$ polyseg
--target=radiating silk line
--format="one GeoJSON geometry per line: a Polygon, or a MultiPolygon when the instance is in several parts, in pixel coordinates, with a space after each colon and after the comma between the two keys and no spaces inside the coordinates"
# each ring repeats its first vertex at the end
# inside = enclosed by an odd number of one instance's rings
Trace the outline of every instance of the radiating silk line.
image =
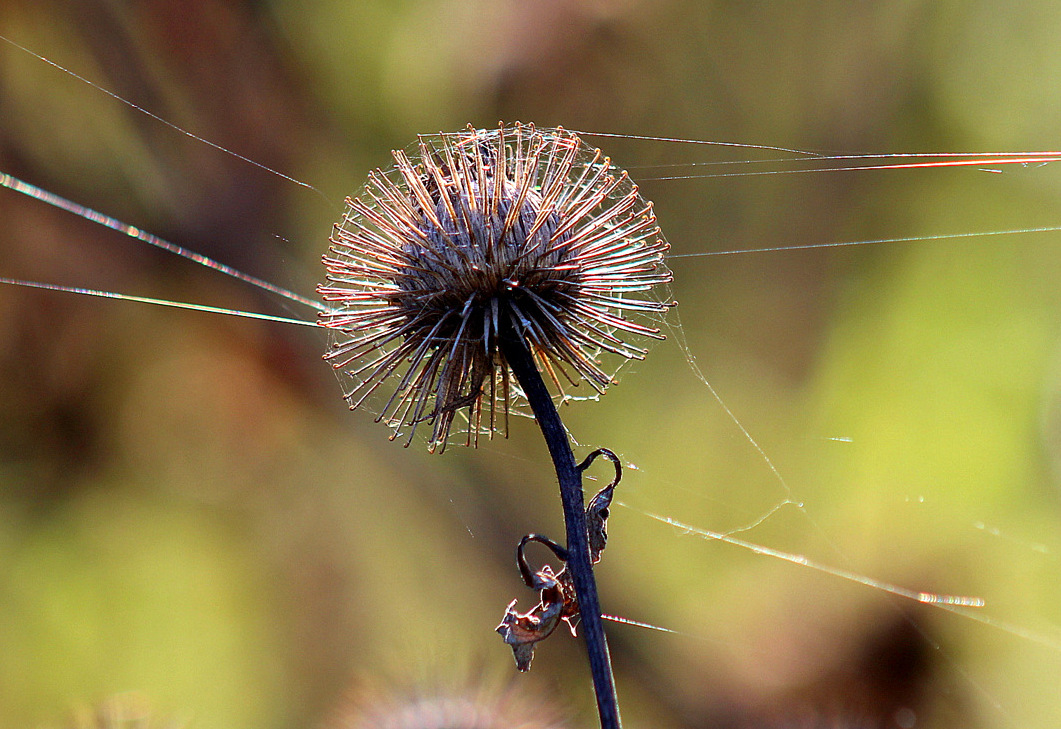
{"type": "MultiPolygon", "coordinates": [[[[787,175],[830,172],[844,172],[868,170],[886,170],[965,167],[988,167],[994,165],[1019,165],[1040,164],[1061,161],[1061,156],[1054,154],[1046,156],[1035,156],[1029,157],[1019,156],[995,157],[925,162],[905,162],[889,164],[875,164],[826,167],[812,167],[796,169],[774,170],[761,170],[680,175],[671,175],[655,177],[638,177],[638,181],[661,181],[778,175],[787,175]]],[[[808,158],[817,162],[818,158],[808,158]]],[[[830,158],[819,158],[826,160],[830,158]]]]}
{"type": "Polygon", "coordinates": [[[73,202],[67,199],[0,171],[0,185],[118,232],[232,277],[258,288],[319,311],[326,311],[327,307],[322,303],[245,273],[211,258],[160,238],[139,228],[125,223],[117,219],[73,202]]]}
{"type": "Polygon", "coordinates": [[[789,251],[895,243],[932,241],[1035,233],[1056,232],[1061,231],[1061,226],[1044,226],[1028,228],[987,231],[940,234],[872,239],[853,241],[837,241],[818,243],[757,248],[678,254],[670,254],[667,259],[704,257],[753,253],[767,253],[789,251]]]}
{"type": "Polygon", "coordinates": [[[719,541],[738,546],[758,554],[782,560],[923,604],[938,608],[1040,645],[1053,651],[1061,653],[1061,635],[1044,633],[986,615],[978,609],[985,607],[985,601],[980,597],[949,595],[909,589],[842,569],[811,560],[803,555],[785,552],[746,541],[725,533],[695,527],[671,518],[634,508],[622,502],[614,501],[619,505],[629,508],[653,519],[704,539],[719,541]]]}
{"type": "Polygon", "coordinates": [[[331,205],[333,204],[320,190],[313,186],[208,140],[185,129],[120,96],[104,87],[0,34],[0,39],[10,45],[108,96],[187,137],[297,185],[313,191],[331,205]]]}
{"type": "Polygon", "coordinates": [[[643,628],[660,632],[678,635],[686,635],[684,633],[648,623],[618,616],[603,614],[600,616],[606,620],[620,624],[643,628]]]}
{"type": "MultiPolygon", "coordinates": [[[[892,160],[907,159],[938,160],[938,163],[926,163],[928,167],[949,165],[942,164],[951,158],[971,160],[970,164],[981,164],[991,159],[1009,158],[1014,160],[1013,164],[1020,163],[1025,166],[1033,165],[1038,166],[1061,156],[1061,151],[1017,151],[1015,152],[965,152],[949,153],[935,152],[913,153],[861,153],[820,155],[809,152],[800,152],[798,156],[779,157],[759,159],[711,160],[633,165],[626,168],[630,170],[669,169],[685,168],[743,166],[796,163],[848,162],[864,160],[892,160]]],[[[832,169],[815,167],[807,171],[832,171],[832,169]]],[[[754,149],[756,145],[736,145],[742,147],[747,146],[754,149]]],[[[694,145],[697,140],[684,140],[694,145]]],[[[729,147],[723,143],[711,143],[729,147]]]]}
{"type": "Polygon", "coordinates": [[[808,151],[787,147],[723,141],[687,139],[668,137],[600,132],[576,131],[575,134],[586,137],[597,137],[620,138],[647,141],[651,141],[735,148],[774,151],[803,155],[809,158],[815,158],[823,156],[816,152],[808,151]]]}
{"type": "MultiPolygon", "coordinates": [[[[758,554],[776,558],[836,577],[921,603],[943,606],[971,608],[979,608],[984,606],[984,600],[977,597],[946,595],[909,589],[862,575],[853,571],[835,567],[811,560],[805,556],[781,551],[744,540],[730,534],[699,528],[683,523],[672,518],[645,511],[636,510],[655,520],[709,540],[715,540],[738,546],[758,554]]],[[[616,501],[619,505],[631,508],[624,503],[616,501]]]]}
{"type": "Polygon", "coordinates": [[[146,297],[99,290],[0,277],[0,285],[10,285],[91,296],[126,301],[130,301],[167,307],[218,314],[290,324],[314,327],[318,325],[316,320],[305,320],[254,312],[146,297]]]}

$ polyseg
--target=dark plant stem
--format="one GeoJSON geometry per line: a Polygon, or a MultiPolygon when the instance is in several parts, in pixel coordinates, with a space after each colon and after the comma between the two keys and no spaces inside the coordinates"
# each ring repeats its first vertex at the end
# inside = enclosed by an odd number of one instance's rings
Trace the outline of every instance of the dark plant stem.
{"type": "Polygon", "coordinates": [[[610,658],[604,631],[596,585],[590,560],[581,473],[577,467],[566,432],[555,406],[522,336],[509,328],[499,336],[498,344],[513,374],[527,397],[547,444],[558,479],[565,520],[568,556],[567,567],[572,575],[580,612],[580,625],[587,650],[602,729],[620,729],[621,725],[610,658]]]}

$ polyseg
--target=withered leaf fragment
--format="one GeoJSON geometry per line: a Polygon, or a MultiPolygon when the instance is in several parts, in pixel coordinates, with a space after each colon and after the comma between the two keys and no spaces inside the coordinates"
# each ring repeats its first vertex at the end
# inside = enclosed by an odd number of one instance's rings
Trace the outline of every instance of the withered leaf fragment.
{"type": "Polygon", "coordinates": [[[575,630],[573,619],[577,619],[578,613],[577,603],[574,598],[574,589],[566,569],[561,571],[559,575],[554,575],[547,564],[536,574],[542,587],[540,603],[529,612],[522,614],[515,609],[516,599],[509,604],[500,625],[496,629],[506,643],[512,647],[518,670],[522,672],[529,670],[535,644],[551,635],[562,619],[567,620],[573,634],[575,630]]]}
{"type": "MultiPolygon", "coordinates": [[[[571,576],[566,567],[555,575],[549,564],[534,572],[527,563],[524,551],[529,542],[537,542],[549,548],[560,561],[567,562],[568,551],[545,536],[532,534],[523,537],[517,548],[517,564],[526,585],[540,592],[539,604],[526,613],[520,613],[515,607],[518,600],[510,602],[496,631],[512,649],[518,670],[524,672],[529,670],[536,644],[551,635],[562,620],[566,621],[574,636],[579,616],[579,606],[571,576]]],[[[591,499],[586,511],[586,517],[592,563],[598,563],[607,541],[606,523],[615,488],[621,477],[621,467],[615,454],[606,449],[600,449],[589,456],[579,467],[583,472],[599,454],[605,456],[615,464],[615,479],[591,499]]]]}
{"type": "Polygon", "coordinates": [[[607,536],[606,523],[615,488],[622,476],[621,466],[618,457],[610,450],[602,448],[593,452],[578,466],[579,470],[584,472],[594,461],[597,457],[602,456],[613,463],[615,474],[613,481],[594,496],[586,509],[586,517],[591,563],[596,564],[600,559],[607,542],[607,536]]]}

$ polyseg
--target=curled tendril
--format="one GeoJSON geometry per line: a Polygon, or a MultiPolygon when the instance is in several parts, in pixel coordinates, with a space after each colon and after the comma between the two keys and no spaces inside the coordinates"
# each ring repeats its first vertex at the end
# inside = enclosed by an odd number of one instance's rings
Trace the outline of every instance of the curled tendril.
{"type": "MultiPolygon", "coordinates": [[[[565,621],[574,636],[580,615],[578,602],[571,575],[566,566],[569,551],[544,535],[530,534],[522,538],[516,550],[516,561],[524,583],[531,589],[539,591],[539,603],[527,613],[519,613],[515,608],[517,600],[513,600],[507,607],[502,620],[496,630],[512,649],[518,670],[522,672],[529,670],[535,645],[553,633],[561,621],[565,621]],[[537,570],[532,569],[525,556],[525,547],[533,541],[546,546],[566,567],[555,573],[551,566],[546,564],[537,570]]],[[[586,518],[592,564],[599,562],[607,541],[606,525],[615,488],[621,479],[622,471],[618,457],[610,450],[601,448],[591,453],[578,467],[580,472],[585,471],[601,455],[613,463],[615,470],[614,480],[597,493],[586,508],[586,518]]]]}

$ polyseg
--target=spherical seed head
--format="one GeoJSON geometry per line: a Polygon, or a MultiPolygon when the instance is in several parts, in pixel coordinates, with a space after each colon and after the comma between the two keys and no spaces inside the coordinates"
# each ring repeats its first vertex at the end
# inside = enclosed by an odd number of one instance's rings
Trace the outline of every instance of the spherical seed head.
{"type": "Polygon", "coordinates": [[[378,417],[410,443],[421,423],[430,426],[429,449],[444,450],[457,415],[467,424],[467,444],[475,444],[478,434],[507,429],[507,415],[522,399],[498,345],[498,337],[521,336],[554,385],[558,397],[564,397],[565,382],[575,387],[583,381],[600,394],[609,386],[621,362],[645,357],[644,341],[663,338],[655,323],[671,305],[666,287],[672,277],[663,260],[668,247],[651,208],[625,173],[572,132],[516,124],[495,129],[422,136],[411,152],[394,151],[395,166],[372,173],[361,196],[347,200],[347,211],[334,229],[325,263],[328,281],[317,288],[328,307],[319,320],[332,334],[326,357],[340,375],[350,408],[360,407],[384,390],[378,417]]]}

